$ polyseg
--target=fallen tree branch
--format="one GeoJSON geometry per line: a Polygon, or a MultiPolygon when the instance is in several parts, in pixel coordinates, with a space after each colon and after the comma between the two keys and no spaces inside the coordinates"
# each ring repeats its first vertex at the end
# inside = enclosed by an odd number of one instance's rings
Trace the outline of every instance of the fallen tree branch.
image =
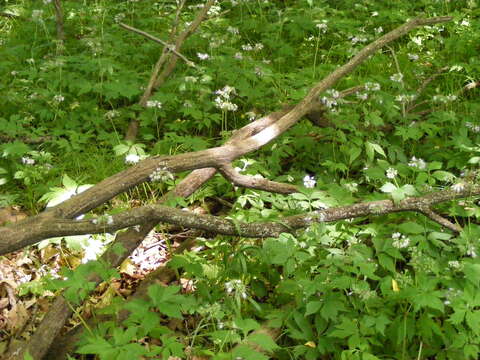
{"type": "MultiPolygon", "coordinates": [[[[430,207],[439,203],[461,198],[480,195],[480,185],[465,185],[463,191],[445,190],[418,197],[407,198],[396,204],[391,200],[384,200],[367,202],[315,211],[308,213],[281,218],[274,222],[243,223],[208,215],[200,215],[186,211],[161,205],[147,205],[129,210],[118,214],[83,220],[73,220],[57,218],[46,220],[32,224],[27,231],[22,231],[22,226],[17,223],[5,228],[0,234],[8,242],[12,242],[19,236],[21,243],[29,245],[50,237],[113,232],[126,228],[151,222],[159,222],[177,225],[188,228],[204,230],[218,234],[236,236],[261,238],[270,237],[278,237],[281,233],[307,227],[313,223],[322,222],[329,222],[371,215],[383,215],[394,212],[411,211],[420,212],[428,215],[431,219],[456,231],[460,231],[460,227],[455,227],[440,219],[440,215],[434,214],[430,207]]],[[[5,252],[4,246],[0,246],[0,253],[5,252]]]]}

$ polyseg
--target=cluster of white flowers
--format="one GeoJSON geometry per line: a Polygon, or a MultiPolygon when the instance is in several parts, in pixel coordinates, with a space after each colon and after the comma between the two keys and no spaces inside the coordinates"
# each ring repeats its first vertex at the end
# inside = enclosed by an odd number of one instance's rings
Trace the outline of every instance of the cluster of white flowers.
{"type": "Polygon", "coordinates": [[[414,156],[413,156],[408,164],[408,166],[420,169],[425,169],[426,167],[426,163],[423,159],[419,158],[418,159],[414,156]]]}
{"type": "Polygon", "coordinates": [[[205,53],[201,53],[199,52],[198,51],[197,56],[200,60],[207,60],[211,57],[207,54],[205,53]]]}
{"type": "Polygon", "coordinates": [[[148,102],[147,100],[146,107],[149,108],[154,108],[161,109],[162,105],[163,104],[159,101],[155,100],[149,100],[148,102]]]}
{"type": "Polygon", "coordinates": [[[249,121],[254,121],[256,119],[257,115],[255,112],[251,111],[248,112],[244,114],[246,115],[244,116],[248,117],[249,121]]]}
{"type": "Polygon", "coordinates": [[[243,54],[241,52],[237,52],[236,54],[235,52],[234,58],[238,60],[242,60],[243,58],[243,54]]]}
{"type": "Polygon", "coordinates": [[[457,183],[452,185],[451,188],[453,191],[458,193],[462,192],[465,188],[465,183],[461,182],[459,182],[457,183]]]}
{"type": "Polygon", "coordinates": [[[475,133],[479,133],[480,131],[480,125],[474,125],[474,124],[470,122],[466,122],[465,125],[465,126],[471,130],[475,133]]]}
{"type": "Polygon", "coordinates": [[[435,102],[447,103],[450,102],[455,101],[457,98],[457,96],[455,95],[436,95],[431,99],[435,102]]]}
{"type": "Polygon", "coordinates": [[[22,157],[21,160],[23,164],[28,165],[33,165],[35,164],[35,160],[33,158],[29,157],[22,157]]]}
{"type": "Polygon", "coordinates": [[[408,53],[407,55],[409,60],[413,61],[417,61],[419,59],[419,55],[411,53],[408,53]]]}
{"type": "Polygon", "coordinates": [[[53,98],[54,101],[59,103],[64,101],[65,100],[64,95],[63,97],[60,93],[59,95],[55,95],[53,98]]]}
{"type": "Polygon", "coordinates": [[[225,283],[225,287],[228,294],[232,294],[236,293],[240,295],[243,299],[247,299],[247,294],[246,287],[241,280],[237,279],[225,283]]]}
{"type": "Polygon", "coordinates": [[[125,157],[125,163],[128,164],[134,164],[140,161],[140,156],[132,153],[133,154],[127,154],[125,157]]]}
{"type": "Polygon", "coordinates": [[[124,13],[119,13],[114,16],[114,22],[117,23],[122,22],[125,18],[126,17],[124,13]]]}
{"type": "Polygon", "coordinates": [[[398,171],[395,169],[391,167],[386,170],[386,177],[390,179],[394,179],[398,174],[398,171]]]}
{"type": "Polygon", "coordinates": [[[395,82],[401,83],[403,80],[403,74],[401,73],[396,73],[391,76],[390,75],[390,80],[394,81],[395,82]]]}
{"type": "Polygon", "coordinates": [[[325,96],[321,98],[321,102],[328,108],[331,108],[338,105],[337,100],[340,96],[340,94],[337,90],[333,89],[331,89],[326,91],[327,96],[325,96]]]}
{"type": "Polygon", "coordinates": [[[249,43],[248,43],[241,46],[243,51],[259,51],[263,49],[264,47],[265,46],[261,43],[257,43],[253,45],[249,43]]]}
{"type": "Polygon", "coordinates": [[[43,0],[44,5],[47,5],[51,3],[53,1],[51,0],[43,0]]]}
{"type": "Polygon", "coordinates": [[[263,77],[265,74],[264,70],[261,67],[257,66],[256,66],[254,70],[255,75],[260,76],[258,77],[263,77]]]}
{"type": "Polygon", "coordinates": [[[212,5],[208,11],[207,14],[209,16],[216,16],[220,15],[222,8],[221,10],[221,6],[217,5],[212,5]]]}
{"type": "Polygon", "coordinates": [[[462,267],[460,262],[455,260],[456,261],[450,261],[448,262],[448,266],[453,269],[458,270],[462,268],[462,267]]]}
{"type": "Polygon", "coordinates": [[[411,38],[412,42],[414,42],[416,45],[421,46],[423,41],[423,39],[421,37],[417,36],[411,38]]]}
{"type": "Polygon", "coordinates": [[[150,181],[155,182],[164,182],[168,180],[172,180],[174,179],[174,175],[165,167],[157,167],[152,173],[149,177],[150,181]]]}
{"type": "Polygon", "coordinates": [[[235,96],[236,92],[235,88],[228,85],[227,84],[224,88],[219,90],[215,91],[215,94],[218,95],[215,99],[214,102],[215,106],[220,109],[224,111],[235,111],[239,108],[238,107],[237,105],[231,102],[231,97],[235,96]]]}
{"type": "Polygon", "coordinates": [[[474,245],[470,245],[467,250],[466,252],[467,256],[471,256],[472,258],[476,258],[478,256],[476,252],[476,249],[474,245]]]}
{"type": "Polygon", "coordinates": [[[410,95],[404,94],[400,94],[395,97],[395,100],[402,103],[407,103],[413,101],[415,99],[416,95],[412,94],[410,95]]]}
{"type": "Polygon", "coordinates": [[[328,29],[327,20],[322,20],[322,22],[315,25],[319,30],[319,32],[324,33],[326,33],[328,29]]]}
{"type": "Polygon", "coordinates": [[[400,249],[408,247],[410,243],[410,239],[404,235],[398,232],[396,232],[392,234],[392,238],[393,240],[392,244],[395,248],[400,249]]]}
{"type": "Polygon", "coordinates": [[[365,83],[365,90],[370,91],[378,91],[382,88],[381,87],[379,83],[378,83],[369,82],[365,83]]]}
{"type": "Polygon", "coordinates": [[[357,98],[364,101],[368,99],[368,93],[364,92],[358,92],[356,95],[357,98]]]}
{"type": "Polygon", "coordinates": [[[311,188],[315,187],[316,183],[316,181],[314,177],[309,175],[306,175],[303,179],[303,183],[306,188],[311,188]]]}
{"type": "Polygon", "coordinates": [[[111,111],[107,111],[104,115],[105,118],[109,120],[111,120],[116,117],[118,117],[120,113],[118,112],[120,111],[114,110],[109,110],[111,111]]]}
{"type": "Polygon", "coordinates": [[[358,36],[351,36],[350,39],[351,43],[354,45],[358,43],[364,43],[368,41],[367,37],[365,36],[360,35],[358,36]]]}
{"type": "Polygon", "coordinates": [[[376,34],[380,34],[384,31],[382,26],[380,26],[374,29],[374,30],[376,34]]]}

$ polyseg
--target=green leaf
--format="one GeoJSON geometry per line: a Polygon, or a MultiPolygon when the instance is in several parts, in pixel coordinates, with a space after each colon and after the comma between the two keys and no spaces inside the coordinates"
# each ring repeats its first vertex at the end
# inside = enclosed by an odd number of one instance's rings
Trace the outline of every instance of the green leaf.
{"type": "Polygon", "coordinates": [[[380,189],[381,191],[385,193],[391,193],[399,188],[395,185],[389,182],[386,182],[380,189]]]}
{"type": "Polygon", "coordinates": [[[247,337],[246,341],[248,342],[252,342],[258,345],[264,350],[270,352],[275,350],[279,348],[279,347],[272,338],[272,337],[264,333],[254,332],[247,337]]]}
{"type": "Polygon", "coordinates": [[[306,307],[306,311],[305,316],[306,316],[317,313],[318,311],[321,307],[323,303],[320,301],[311,301],[307,303],[306,307]]]}

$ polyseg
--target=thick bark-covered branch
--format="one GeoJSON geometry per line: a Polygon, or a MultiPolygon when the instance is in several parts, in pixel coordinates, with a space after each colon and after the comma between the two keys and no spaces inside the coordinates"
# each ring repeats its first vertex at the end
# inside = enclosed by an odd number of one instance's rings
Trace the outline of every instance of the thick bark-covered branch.
{"type": "MultiPolygon", "coordinates": [[[[132,209],[119,214],[84,220],[72,220],[57,218],[44,220],[31,224],[27,230],[18,223],[1,229],[0,236],[18,247],[5,247],[3,243],[0,247],[0,254],[19,249],[18,244],[22,247],[50,237],[78,235],[92,233],[114,232],[126,228],[153,222],[159,222],[177,225],[189,228],[204,230],[219,234],[235,236],[264,238],[269,237],[277,237],[281,233],[307,227],[313,223],[322,222],[329,222],[371,215],[383,215],[394,212],[413,211],[424,213],[434,220],[444,225],[447,223],[439,221],[440,217],[429,210],[432,205],[464,197],[480,195],[480,185],[466,185],[463,191],[444,190],[419,197],[408,198],[396,204],[391,200],[386,200],[367,202],[346,206],[314,211],[309,213],[281,218],[274,222],[266,222],[244,223],[209,215],[199,215],[186,211],[161,205],[148,205],[132,209]]],[[[460,231],[460,227],[454,227],[453,231],[460,231]]]]}

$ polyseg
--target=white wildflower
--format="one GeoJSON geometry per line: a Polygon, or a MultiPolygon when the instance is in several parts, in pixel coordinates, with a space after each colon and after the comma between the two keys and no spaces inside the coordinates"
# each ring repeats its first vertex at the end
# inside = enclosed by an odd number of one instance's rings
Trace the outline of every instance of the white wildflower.
{"type": "Polygon", "coordinates": [[[200,60],[207,60],[211,57],[207,54],[205,53],[201,53],[199,52],[198,51],[197,56],[200,60]]]}
{"type": "Polygon", "coordinates": [[[236,54],[235,52],[234,58],[238,60],[242,60],[243,58],[243,54],[239,52],[237,52],[236,54]]]}
{"type": "Polygon", "coordinates": [[[327,21],[325,20],[323,20],[322,23],[320,23],[316,24],[316,26],[319,30],[319,32],[324,33],[326,33],[328,29],[327,21]]]}
{"type": "Polygon", "coordinates": [[[132,154],[134,153],[126,155],[125,159],[125,163],[130,164],[134,164],[138,162],[139,162],[140,158],[137,154],[132,154]]]}
{"type": "Polygon", "coordinates": [[[459,65],[454,65],[450,67],[449,72],[453,72],[454,71],[459,72],[463,70],[463,67],[459,65]]]}
{"type": "Polygon", "coordinates": [[[408,164],[408,166],[420,169],[424,169],[426,168],[426,164],[424,160],[420,158],[417,159],[415,156],[413,156],[408,164]]]}
{"type": "Polygon", "coordinates": [[[376,34],[381,34],[384,30],[382,29],[384,28],[380,26],[374,29],[374,30],[376,34]]]}
{"type": "Polygon", "coordinates": [[[417,37],[413,37],[411,40],[416,44],[419,46],[421,46],[423,41],[424,40],[420,37],[416,36],[417,37]]]}
{"type": "Polygon", "coordinates": [[[207,13],[208,16],[218,16],[221,12],[221,6],[216,5],[212,5],[214,6],[211,6],[207,13]]]}
{"type": "Polygon", "coordinates": [[[35,61],[33,58],[28,58],[30,59],[26,59],[26,62],[32,65],[36,62],[35,61]]]}
{"type": "Polygon", "coordinates": [[[465,183],[461,182],[457,183],[451,186],[451,189],[455,192],[459,193],[463,191],[465,188],[465,183]]]}
{"type": "Polygon", "coordinates": [[[389,167],[386,171],[386,177],[390,179],[394,179],[398,174],[398,171],[396,169],[389,167]]]}
{"type": "Polygon", "coordinates": [[[469,20],[465,19],[463,19],[460,24],[461,26],[465,26],[466,27],[470,26],[470,24],[469,20]]]}
{"type": "Polygon", "coordinates": [[[264,47],[265,46],[261,43],[256,43],[254,46],[254,50],[257,51],[259,51],[263,49],[264,47]]]}
{"type": "Polygon", "coordinates": [[[163,167],[157,167],[152,173],[149,177],[152,182],[158,181],[159,182],[164,182],[168,180],[173,180],[174,176],[167,168],[163,167]]]}
{"type": "Polygon", "coordinates": [[[391,235],[393,240],[392,245],[393,246],[398,249],[400,249],[408,247],[410,243],[410,239],[404,235],[403,235],[400,233],[397,232],[391,235]]]}
{"type": "Polygon", "coordinates": [[[306,188],[311,188],[315,187],[316,183],[316,181],[313,176],[307,175],[303,178],[303,183],[306,188]]]}
{"type": "Polygon", "coordinates": [[[477,256],[476,250],[474,246],[472,245],[471,244],[467,250],[466,254],[467,256],[471,256],[472,258],[476,258],[477,256]]]}
{"type": "Polygon", "coordinates": [[[59,94],[60,95],[55,95],[53,98],[54,101],[59,103],[64,101],[65,100],[64,96],[63,96],[59,94]]]}
{"type": "Polygon", "coordinates": [[[382,88],[381,87],[379,83],[366,82],[368,83],[365,83],[365,90],[370,91],[378,91],[382,88]]]}
{"type": "Polygon", "coordinates": [[[43,0],[43,3],[46,5],[50,4],[52,1],[53,0],[43,0]]]}
{"type": "Polygon", "coordinates": [[[35,160],[33,158],[27,157],[22,157],[21,160],[23,164],[28,165],[33,165],[35,164],[35,160]]]}
{"type": "Polygon", "coordinates": [[[409,60],[413,61],[417,61],[419,59],[419,55],[411,53],[408,53],[407,55],[409,59],[409,60]]]}
{"type": "Polygon", "coordinates": [[[162,103],[160,101],[154,100],[149,100],[148,102],[147,100],[146,107],[149,108],[156,108],[160,109],[162,107],[162,103]]]}
{"type": "Polygon", "coordinates": [[[117,23],[122,22],[122,20],[126,17],[124,13],[119,13],[114,16],[114,22],[117,23]]]}
{"type": "Polygon", "coordinates": [[[406,103],[410,102],[415,99],[415,95],[414,95],[401,94],[396,96],[395,100],[402,103],[406,103]]]}
{"type": "Polygon", "coordinates": [[[403,74],[401,73],[396,73],[391,76],[390,75],[390,80],[394,81],[395,82],[401,83],[403,80],[403,74]]]}
{"type": "Polygon", "coordinates": [[[111,111],[107,111],[104,115],[105,118],[110,120],[114,118],[119,116],[119,111],[115,110],[109,110],[111,111]]]}
{"type": "Polygon", "coordinates": [[[379,15],[378,11],[373,11],[371,14],[372,17],[375,17],[379,15]]]}
{"type": "Polygon", "coordinates": [[[456,261],[450,261],[448,262],[448,266],[453,269],[457,270],[461,268],[461,266],[460,262],[455,260],[456,261]]]}
{"type": "Polygon", "coordinates": [[[16,71],[11,71],[11,75],[14,76],[15,76],[19,73],[16,71]]]}
{"type": "Polygon", "coordinates": [[[357,93],[356,96],[358,99],[363,100],[364,100],[364,101],[368,99],[368,93],[357,93]]]}
{"type": "Polygon", "coordinates": [[[246,44],[241,46],[242,48],[242,50],[247,51],[253,51],[254,48],[253,47],[251,44],[246,44]]]}

